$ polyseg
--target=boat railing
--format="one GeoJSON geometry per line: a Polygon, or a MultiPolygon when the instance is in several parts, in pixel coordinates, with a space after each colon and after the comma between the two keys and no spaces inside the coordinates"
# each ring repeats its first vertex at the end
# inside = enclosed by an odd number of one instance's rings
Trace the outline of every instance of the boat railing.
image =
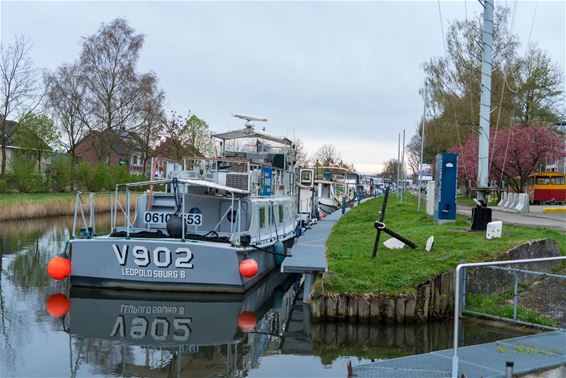
{"type": "MultiPolygon", "coordinates": [[[[185,193],[181,193],[181,210],[179,215],[182,220],[181,225],[181,240],[185,242],[187,227],[185,220],[187,216],[185,200],[188,186],[204,185],[204,181],[192,180],[163,179],[121,184],[117,184],[115,189],[114,204],[111,209],[113,214],[111,224],[112,230],[116,230],[117,226],[117,210],[119,207],[125,217],[124,226],[127,238],[131,236],[133,230],[131,214],[131,188],[147,186],[165,185],[169,184],[176,185],[183,185],[185,189],[185,193]],[[125,188],[126,194],[126,204],[124,208],[119,201],[119,190],[121,187],[125,188]]],[[[222,221],[228,217],[228,215],[236,211],[236,222],[230,222],[230,241],[236,245],[240,245],[241,225],[241,198],[236,199],[236,194],[249,194],[245,190],[223,186],[212,183],[205,184],[211,188],[218,187],[230,193],[231,205],[224,213],[212,231],[218,230],[222,221]]],[[[134,220],[137,219],[138,212],[141,211],[138,203],[136,203],[134,216],[134,220]]]]}
{"type": "Polygon", "coordinates": [[[88,208],[88,213],[89,221],[87,222],[85,215],[85,211],[84,206],[86,205],[82,198],[82,192],[78,191],[76,194],[75,202],[73,223],[72,230],[72,237],[75,238],[76,236],[76,229],[78,218],[79,212],[83,223],[83,227],[81,228],[86,234],[80,236],[85,236],[89,237],[95,234],[96,230],[95,221],[94,196],[94,193],[89,193],[88,208]]]}

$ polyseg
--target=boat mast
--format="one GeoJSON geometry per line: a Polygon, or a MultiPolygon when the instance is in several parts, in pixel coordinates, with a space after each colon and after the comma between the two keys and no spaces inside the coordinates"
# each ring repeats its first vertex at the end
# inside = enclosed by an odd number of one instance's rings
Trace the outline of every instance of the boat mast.
{"type": "Polygon", "coordinates": [[[493,49],[493,0],[479,0],[484,7],[482,35],[483,45],[481,72],[480,122],[479,143],[478,155],[477,198],[479,201],[486,202],[487,198],[489,171],[489,134],[491,106],[491,80],[493,49]]]}

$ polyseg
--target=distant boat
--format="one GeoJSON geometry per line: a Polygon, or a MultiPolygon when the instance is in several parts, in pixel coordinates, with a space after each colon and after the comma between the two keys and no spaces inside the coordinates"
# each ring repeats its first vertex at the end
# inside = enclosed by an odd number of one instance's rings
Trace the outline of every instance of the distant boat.
{"type": "Polygon", "coordinates": [[[298,173],[299,180],[296,184],[297,188],[298,213],[297,214],[299,224],[303,227],[315,222],[319,217],[318,210],[319,212],[319,206],[318,193],[315,189],[314,173],[315,173],[314,169],[306,168],[299,170],[299,175],[298,173]]]}
{"type": "Polygon", "coordinates": [[[315,183],[317,188],[318,198],[318,203],[320,208],[322,212],[326,214],[330,214],[338,209],[340,205],[340,202],[337,197],[336,188],[336,183],[332,181],[322,180],[316,180],[315,183]]]}

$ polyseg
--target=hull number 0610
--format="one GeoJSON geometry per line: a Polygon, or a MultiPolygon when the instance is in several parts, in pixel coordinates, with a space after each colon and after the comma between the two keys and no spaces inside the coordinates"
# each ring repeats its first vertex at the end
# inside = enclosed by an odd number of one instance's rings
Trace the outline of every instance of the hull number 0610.
{"type": "MultiPolygon", "coordinates": [[[[165,226],[173,214],[174,213],[155,212],[145,212],[144,217],[144,221],[148,224],[165,226]]],[[[198,213],[185,213],[184,217],[186,224],[192,226],[198,226],[202,225],[203,219],[202,214],[198,213]]]]}

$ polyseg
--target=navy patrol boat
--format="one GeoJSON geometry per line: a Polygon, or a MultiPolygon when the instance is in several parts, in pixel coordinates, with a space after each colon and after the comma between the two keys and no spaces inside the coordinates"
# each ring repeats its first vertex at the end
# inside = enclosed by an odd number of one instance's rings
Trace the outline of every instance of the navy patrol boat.
{"type": "Polygon", "coordinates": [[[216,158],[192,158],[187,166],[191,168],[172,172],[167,178],[117,185],[112,208],[112,231],[105,235],[95,235],[92,194],[90,222],[86,221],[85,212],[78,192],[72,235],[66,254],[71,263],[70,281],[72,286],[82,286],[129,289],[202,292],[244,293],[279,265],[294,242],[297,218],[294,147],[289,139],[256,131],[251,121],[268,121],[264,118],[238,114],[233,115],[246,121],[245,128],[212,135],[221,141],[222,155],[216,158]],[[75,236],[76,225],[81,218],[84,225],[79,236],[75,236]],[[247,148],[239,140],[253,141],[252,148],[247,148]],[[119,194],[125,190],[126,203],[121,203],[119,194]],[[123,224],[118,225],[119,211],[125,216],[123,224]],[[230,150],[230,142],[237,147],[230,150]]]}

